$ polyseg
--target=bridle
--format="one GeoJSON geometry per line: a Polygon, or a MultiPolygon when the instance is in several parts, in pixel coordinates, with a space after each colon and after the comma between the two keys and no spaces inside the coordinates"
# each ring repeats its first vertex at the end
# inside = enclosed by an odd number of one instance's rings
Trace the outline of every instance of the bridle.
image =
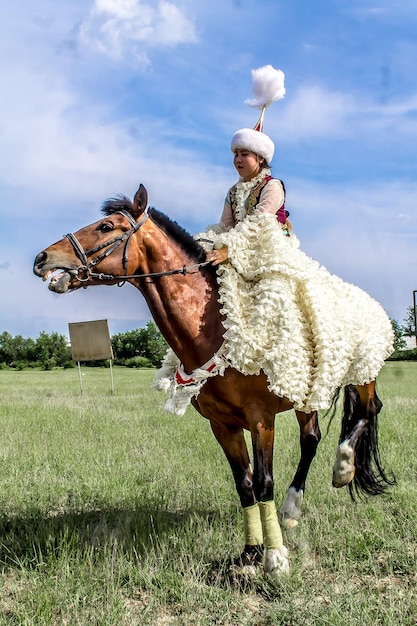
{"type": "Polygon", "coordinates": [[[171,275],[192,273],[200,268],[210,264],[210,260],[200,263],[162,272],[137,274],[127,275],[128,259],[128,248],[131,237],[139,230],[149,217],[148,209],[145,210],[143,215],[137,223],[129,212],[122,209],[114,212],[114,214],[120,214],[128,220],[132,228],[124,233],[120,234],[113,238],[86,251],[72,232],[63,236],[68,239],[81,263],[78,267],[70,270],[66,270],[81,282],[86,282],[91,278],[95,278],[99,280],[120,280],[119,286],[123,285],[127,279],[140,278],[157,278],[171,275]],[[113,253],[124,242],[124,247],[122,259],[124,275],[115,275],[92,271],[98,264],[113,253]],[[89,261],[88,258],[100,250],[104,250],[93,259],[89,261]]]}

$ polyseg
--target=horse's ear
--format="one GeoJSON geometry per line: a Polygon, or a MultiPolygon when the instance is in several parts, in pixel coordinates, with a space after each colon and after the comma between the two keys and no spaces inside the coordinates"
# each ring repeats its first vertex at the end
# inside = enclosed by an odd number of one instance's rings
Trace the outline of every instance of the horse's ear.
{"type": "Polygon", "coordinates": [[[148,202],[148,194],[146,189],[141,183],[136,193],[134,198],[133,209],[133,217],[138,218],[141,213],[146,209],[148,202]]]}

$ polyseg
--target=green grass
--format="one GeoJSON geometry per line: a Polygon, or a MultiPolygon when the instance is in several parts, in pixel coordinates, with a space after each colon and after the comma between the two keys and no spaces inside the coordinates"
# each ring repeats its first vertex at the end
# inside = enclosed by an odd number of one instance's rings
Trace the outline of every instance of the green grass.
{"type": "MultiPolygon", "coordinates": [[[[277,584],[259,577],[252,581],[240,581],[229,564],[241,551],[243,538],[240,508],[229,468],[207,422],[190,409],[182,418],[163,411],[164,396],[150,388],[155,372],[114,368],[115,394],[110,393],[110,370],[83,368],[83,395],[80,391],[77,371],[0,371],[0,625],[84,625],[88,626],[191,625],[408,626],[417,624],[417,457],[417,362],[387,363],[379,379],[378,390],[384,404],[380,422],[381,454],[384,464],[394,470],[398,483],[388,495],[352,503],[346,491],[331,488],[331,471],[341,422],[336,418],[327,437],[323,439],[309,476],[303,516],[297,529],[283,533],[291,558],[291,575],[277,584]]],[[[275,465],[276,501],[280,506],[298,461],[298,428],[293,412],[277,416],[275,465]]]]}

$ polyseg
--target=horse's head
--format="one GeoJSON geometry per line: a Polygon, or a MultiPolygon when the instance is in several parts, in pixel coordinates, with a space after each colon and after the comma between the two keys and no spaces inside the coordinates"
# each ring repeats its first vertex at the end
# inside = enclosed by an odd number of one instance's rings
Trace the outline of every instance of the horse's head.
{"type": "Polygon", "coordinates": [[[105,284],[114,284],[121,281],[121,274],[128,274],[129,258],[128,254],[130,238],[147,219],[147,209],[148,195],[145,186],[141,185],[135,195],[133,203],[124,197],[111,201],[107,201],[103,207],[104,218],[82,228],[73,234],[69,234],[59,241],[45,249],[36,256],[33,269],[34,273],[45,281],[52,276],[48,289],[57,293],[62,293],[91,285],[102,284],[105,277],[105,284]]]}

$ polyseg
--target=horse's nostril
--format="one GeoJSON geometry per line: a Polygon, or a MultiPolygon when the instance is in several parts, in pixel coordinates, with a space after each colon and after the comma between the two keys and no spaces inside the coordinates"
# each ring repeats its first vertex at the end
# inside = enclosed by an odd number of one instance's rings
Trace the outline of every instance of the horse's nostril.
{"type": "Polygon", "coordinates": [[[45,251],[41,251],[36,257],[34,263],[34,267],[39,268],[40,268],[45,264],[47,257],[47,255],[45,251]]]}

